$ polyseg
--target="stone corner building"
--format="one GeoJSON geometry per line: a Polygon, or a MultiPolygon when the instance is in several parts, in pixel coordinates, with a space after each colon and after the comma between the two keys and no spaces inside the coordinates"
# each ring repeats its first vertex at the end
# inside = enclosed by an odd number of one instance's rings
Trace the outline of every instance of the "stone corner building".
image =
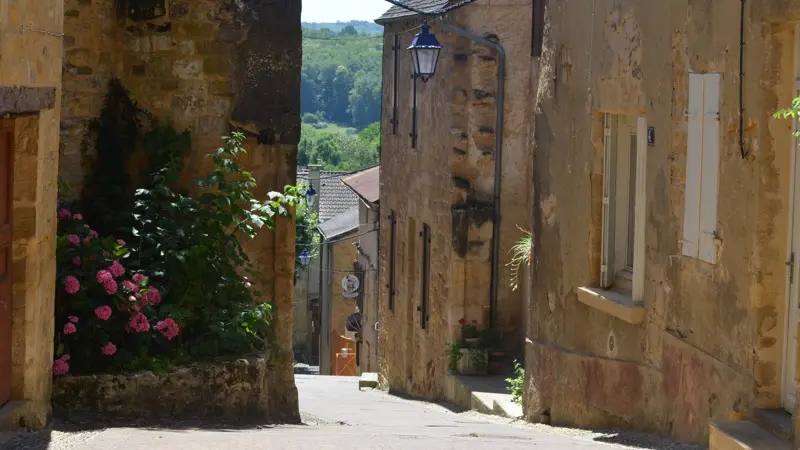
{"type": "MultiPolygon", "coordinates": [[[[528,117],[537,69],[530,45],[531,1],[500,2],[481,0],[454,11],[431,23],[431,29],[444,46],[438,61],[437,73],[427,83],[414,79],[408,47],[421,25],[421,17],[395,6],[376,21],[384,27],[382,128],[380,172],[380,277],[379,364],[381,381],[391,390],[436,399],[450,398],[447,348],[460,337],[459,320],[463,318],[502,331],[506,359],[518,358],[523,348],[523,296],[511,288],[508,264],[510,249],[531,225],[530,202],[532,161],[528,117]],[[506,51],[504,60],[496,49],[445,27],[445,23],[498,43],[506,51]],[[503,113],[498,116],[500,64],[505,63],[505,91],[503,113]]],[[[423,10],[435,11],[448,3],[442,0],[418,0],[412,5],[423,10]]]]}
{"type": "MultiPolygon", "coordinates": [[[[158,117],[171,121],[177,129],[192,129],[193,153],[187,159],[188,177],[202,172],[204,156],[220,145],[220,137],[237,128],[247,133],[248,156],[243,165],[254,174],[263,193],[296,182],[296,149],[300,132],[299,99],[301,53],[300,1],[214,0],[0,0],[0,157],[14,165],[0,164],[0,415],[0,428],[44,426],[50,415],[55,247],[57,175],[79,192],[86,165],[79,148],[87,121],[99,114],[110,78],[117,77],[138,103],[158,117]]],[[[277,304],[277,334],[284,353],[291,355],[294,248],[294,227],[291,221],[281,220],[275,232],[265,232],[245,246],[256,266],[266,278],[265,299],[277,304]]],[[[277,366],[271,406],[288,411],[298,411],[290,357],[277,366]]]]}
{"type": "Polygon", "coordinates": [[[796,24],[800,2],[783,0],[691,2],[613,1],[546,1],[546,22],[535,114],[534,228],[535,256],[526,355],[526,414],[530,420],[597,428],[622,427],[651,431],[694,443],[711,441],[712,448],[730,448],[743,430],[759,435],[781,423],[797,424],[798,342],[800,263],[800,162],[792,121],[772,118],[777,109],[789,106],[800,91],[800,30],[796,24]]]}

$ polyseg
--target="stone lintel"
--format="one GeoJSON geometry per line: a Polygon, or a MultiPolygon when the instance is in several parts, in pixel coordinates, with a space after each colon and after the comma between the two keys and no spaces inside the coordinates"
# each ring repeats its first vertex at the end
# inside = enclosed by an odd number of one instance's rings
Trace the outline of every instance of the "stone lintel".
{"type": "Polygon", "coordinates": [[[35,113],[54,108],[56,103],[56,87],[34,87],[12,86],[0,86],[0,115],[11,114],[18,114],[35,113]]]}
{"type": "Polygon", "coordinates": [[[598,288],[580,287],[577,291],[577,297],[580,302],[588,306],[599,310],[632,324],[642,324],[644,317],[644,308],[642,304],[638,302],[634,302],[630,297],[618,292],[604,290],[598,288]]]}

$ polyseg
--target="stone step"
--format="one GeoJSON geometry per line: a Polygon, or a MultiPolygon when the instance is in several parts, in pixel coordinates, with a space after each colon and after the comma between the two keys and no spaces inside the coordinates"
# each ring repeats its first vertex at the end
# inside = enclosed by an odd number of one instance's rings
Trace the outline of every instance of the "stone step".
{"type": "Polygon", "coordinates": [[[757,424],[783,440],[790,442],[793,440],[794,436],[793,430],[792,415],[782,409],[756,409],[753,416],[752,420],[757,424]]]}
{"type": "Polygon", "coordinates": [[[374,389],[378,388],[379,384],[378,378],[378,374],[374,373],[364,372],[360,377],[358,386],[360,391],[363,388],[367,388],[374,389]]]}
{"type": "Polygon", "coordinates": [[[767,430],[750,421],[718,421],[712,423],[710,427],[709,442],[709,450],[791,450],[792,447],[789,442],[778,438],[767,430]]]}

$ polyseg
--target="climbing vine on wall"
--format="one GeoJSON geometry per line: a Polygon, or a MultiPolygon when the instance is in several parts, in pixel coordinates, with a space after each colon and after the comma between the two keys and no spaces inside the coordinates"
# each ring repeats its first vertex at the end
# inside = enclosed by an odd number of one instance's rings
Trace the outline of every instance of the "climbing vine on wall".
{"type": "Polygon", "coordinates": [[[87,220],[102,234],[110,234],[115,230],[131,227],[130,215],[126,213],[133,202],[133,188],[130,174],[129,161],[142,140],[146,123],[152,120],[148,112],[139,107],[117,78],[111,78],[100,116],[89,121],[81,151],[88,166],[80,199],[80,208],[87,220]]]}

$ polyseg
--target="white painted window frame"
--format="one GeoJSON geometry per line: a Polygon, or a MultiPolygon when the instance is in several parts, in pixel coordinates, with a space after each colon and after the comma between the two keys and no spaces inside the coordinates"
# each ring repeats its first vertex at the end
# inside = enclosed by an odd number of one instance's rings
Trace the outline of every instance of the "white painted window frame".
{"type": "Polygon", "coordinates": [[[683,255],[698,259],[714,265],[717,259],[716,237],[718,192],[719,186],[720,128],[721,73],[689,73],[689,103],[687,113],[688,130],[687,137],[685,204],[682,249],[683,255]]]}
{"type": "Polygon", "coordinates": [[[645,117],[631,117],[606,114],[604,118],[604,142],[603,205],[601,258],[601,287],[605,289],[617,287],[621,278],[630,278],[632,301],[643,301],[644,294],[645,240],[646,211],[647,123],[645,117]],[[629,245],[633,245],[633,267],[629,266],[627,259],[629,245]],[[631,224],[634,228],[632,243],[628,242],[628,229],[631,224]],[[631,153],[635,150],[636,166],[631,170],[631,153]],[[629,195],[631,183],[633,183],[634,200],[630,202],[629,195]],[[636,136],[634,150],[630,145],[632,136],[636,136]]]}

